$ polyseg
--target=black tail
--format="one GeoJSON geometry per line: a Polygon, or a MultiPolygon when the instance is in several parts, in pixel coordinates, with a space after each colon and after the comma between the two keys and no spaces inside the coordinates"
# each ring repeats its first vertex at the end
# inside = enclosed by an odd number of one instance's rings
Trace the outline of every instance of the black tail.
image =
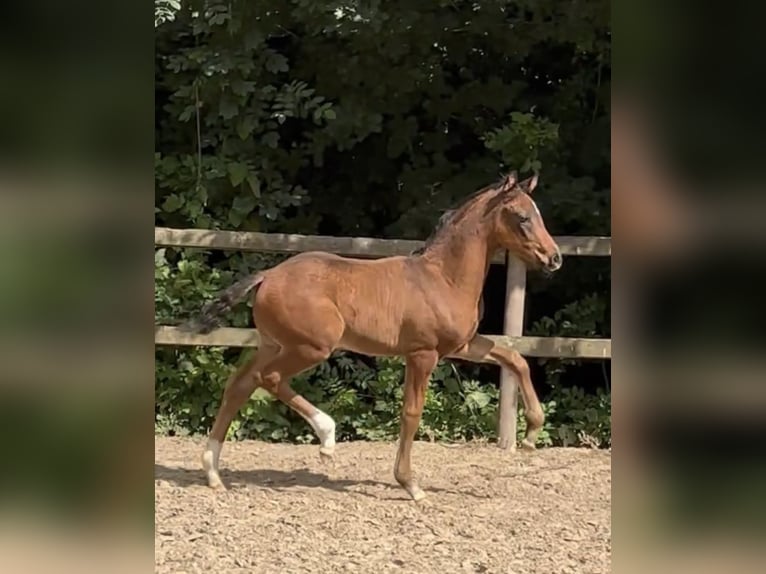
{"type": "Polygon", "coordinates": [[[184,323],[180,327],[183,331],[206,334],[220,326],[219,320],[222,315],[228,312],[237,304],[244,300],[250,292],[262,282],[264,277],[260,272],[240,280],[221,292],[212,300],[206,303],[202,308],[199,316],[184,323]]]}

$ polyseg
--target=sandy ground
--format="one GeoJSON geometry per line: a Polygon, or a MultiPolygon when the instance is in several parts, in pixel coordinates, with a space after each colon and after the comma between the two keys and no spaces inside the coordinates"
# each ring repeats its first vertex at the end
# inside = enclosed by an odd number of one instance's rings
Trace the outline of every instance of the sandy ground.
{"type": "Polygon", "coordinates": [[[394,480],[392,470],[396,447],[393,443],[339,443],[333,463],[321,463],[317,446],[277,445],[251,441],[225,444],[221,457],[221,475],[229,490],[216,492],[206,487],[199,460],[204,442],[203,438],[157,437],[155,441],[155,571],[159,573],[332,573],[337,572],[443,574],[470,572],[530,574],[581,573],[585,574],[611,572],[611,453],[585,449],[542,449],[532,453],[502,451],[492,444],[471,444],[452,447],[420,442],[413,449],[413,468],[428,496],[421,504],[412,502],[394,480]]]}

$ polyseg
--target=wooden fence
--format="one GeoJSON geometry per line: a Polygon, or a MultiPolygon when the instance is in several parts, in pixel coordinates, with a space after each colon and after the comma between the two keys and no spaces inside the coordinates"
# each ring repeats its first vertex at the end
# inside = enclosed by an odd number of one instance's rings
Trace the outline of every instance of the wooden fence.
{"type": "MultiPolygon", "coordinates": [[[[363,258],[377,258],[396,255],[406,255],[422,245],[422,241],[342,237],[334,237],[191,229],[174,229],[155,227],[155,246],[166,247],[293,253],[316,250],[363,258]]],[[[523,355],[537,357],[595,359],[611,359],[611,339],[544,337],[522,336],[525,300],[526,269],[522,263],[509,255],[500,253],[491,263],[507,265],[507,279],[503,335],[485,335],[492,339],[512,346],[523,355]]],[[[155,329],[155,345],[168,345],[257,347],[259,342],[257,329],[221,328],[207,334],[193,334],[182,332],[171,326],[157,325],[155,329]]],[[[502,448],[515,448],[518,383],[512,374],[503,369],[501,377],[498,429],[498,445],[502,448]]],[[[563,256],[611,256],[611,237],[555,237],[563,256]]]]}

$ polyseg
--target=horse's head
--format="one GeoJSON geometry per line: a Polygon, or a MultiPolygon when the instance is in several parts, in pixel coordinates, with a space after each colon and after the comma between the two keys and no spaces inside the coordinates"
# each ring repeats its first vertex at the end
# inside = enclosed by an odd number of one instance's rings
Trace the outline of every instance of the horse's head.
{"type": "Polygon", "coordinates": [[[531,268],[554,272],[562,266],[562,258],[559,247],[547,230],[541,214],[531,195],[538,183],[538,175],[519,182],[515,172],[511,172],[499,185],[499,192],[488,203],[487,216],[491,226],[490,234],[494,243],[510,252],[526,263],[531,268]]]}

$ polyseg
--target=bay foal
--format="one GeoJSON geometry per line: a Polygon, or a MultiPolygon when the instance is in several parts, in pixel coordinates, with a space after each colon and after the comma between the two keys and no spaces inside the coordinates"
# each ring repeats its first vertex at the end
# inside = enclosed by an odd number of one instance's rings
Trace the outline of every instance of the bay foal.
{"type": "Polygon", "coordinates": [[[458,208],[446,214],[423,248],[410,255],[370,260],[347,258],[322,252],[302,252],[272,268],[243,279],[225,290],[218,299],[207,304],[193,328],[203,333],[216,327],[220,316],[248,296],[252,297],[254,321],[263,341],[254,356],[229,379],[201,461],[210,487],[224,488],[219,473],[220,452],[232,419],[258,386],[264,388],[303,417],[319,436],[321,456],[332,457],[335,445],[335,423],[331,417],[294,392],[289,379],[327,359],[334,350],[346,350],[373,356],[404,356],[406,364],[400,438],[394,468],[395,478],[415,501],[426,496],[412,476],[411,449],[423,410],[426,388],[438,360],[449,357],[478,362],[489,356],[518,376],[527,425],[522,447],[532,449],[545,419],[524,358],[519,353],[477,334],[483,286],[494,251],[507,249],[531,267],[553,272],[563,264],[559,248],[549,234],[531,195],[537,184],[537,175],[519,182],[514,171],[498,182],[474,193],[458,208]]]}

